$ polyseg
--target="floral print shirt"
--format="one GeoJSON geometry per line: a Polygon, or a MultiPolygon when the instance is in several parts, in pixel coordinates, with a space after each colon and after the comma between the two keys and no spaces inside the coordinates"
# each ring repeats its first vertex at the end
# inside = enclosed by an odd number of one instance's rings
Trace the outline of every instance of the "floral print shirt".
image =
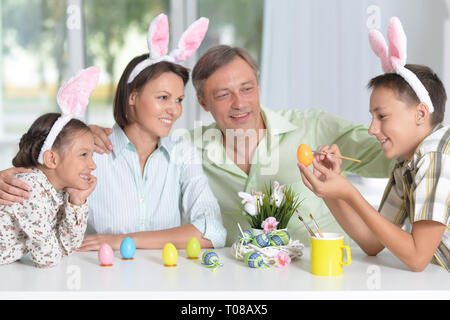
{"type": "Polygon", "coordinates": [[[64,191],[57,192],[42,171],[34,168],[31,173],[20,174],[16,176],[29,185],[31,197],[21,203],[17,203],[7,206],[0,206],[0,264],[15,262],[29,251],[32,260],[37,267],[46,267],[55,265],[60,261],[62,256],[68,255],[81,245],[87,225],[88,211],[87,203],[80,206],[70,204],[68,194],[64,191]]]}

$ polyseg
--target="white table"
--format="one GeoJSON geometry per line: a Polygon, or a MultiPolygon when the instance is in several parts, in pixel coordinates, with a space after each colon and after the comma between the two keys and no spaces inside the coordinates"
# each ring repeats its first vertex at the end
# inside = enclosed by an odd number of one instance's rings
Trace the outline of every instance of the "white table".
{"type": "Polygon", "coordinates": [[[141,299],[315,299],[328,298],[349,299],[396,299],[400,298],[413,299],[441,298],[450,299],[450,273],[436,265],[430,265],[421,273],[413,273],[386,249],[375,257],[368,257],[358,248],[352,248],[352,264],[344,269],[344,275],[336,277],[323,277],[315,276],[310,273],[310,259],[309,248],[305,248],[302,257],[293,261],[287,269],[251,269],[241,261],[235,260],[229,247],[216,250],[224,266],[214,272],[201,265],[201,260],[187,260],[184,250],[179,250],[179,257],[177,267],[164,267],[161,256],[161,250],[137,250],[134,261],[123,261],[116,250],[113,267],[100,267],[97,258],[97,252],[75,253],[69,257],[64,258],[58,266],[47,269],[34,268],[27,257],[10,265],[0,266],[0,299],[32,298],[53,299],[96,299],[100,298],[141,299]]]}

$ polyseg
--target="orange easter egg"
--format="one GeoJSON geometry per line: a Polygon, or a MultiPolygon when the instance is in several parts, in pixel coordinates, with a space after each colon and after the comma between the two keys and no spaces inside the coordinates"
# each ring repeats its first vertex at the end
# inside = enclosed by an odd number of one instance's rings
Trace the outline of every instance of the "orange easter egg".
{"type": "Polygon", "coordinates": [[[313,153],[309,146],[305,144],[301,144],[298,148],[297,153],[297,157],[298,161],[307,167],[308,166],[313,163],[313,153]]]}

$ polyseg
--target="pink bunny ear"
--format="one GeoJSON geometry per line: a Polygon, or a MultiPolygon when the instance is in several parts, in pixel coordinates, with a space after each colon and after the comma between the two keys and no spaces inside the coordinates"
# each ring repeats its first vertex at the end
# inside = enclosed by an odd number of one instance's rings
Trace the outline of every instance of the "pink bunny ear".
{"type": "Polygon", "coordinates": [[[189,27],[183,34],[178,44],[178,48],[171,55],[175,57],[179,61],[183,61],[187,59],[198,49],[202,42],[206,34],[208,27],[209,23],[209,19],[202,17],[189,26],[189,27]]]}
{"type": "Polygon", "coordinates": [[[388,57],[388,50],[387,45],[383,36],[378,30],[374,29],[372,29],[369,33],[369,41],[372,49],[376,55],[380,58],[382,66],[383,72],[388,73],[392,71],[392,67],[390,61],[388,57]]]}
{"type": "Polygon", "coordinates": [[[60,107],[63,114],[68,115],[83,115],[88,104],[90,96],[96,87],[98,82],[100,71],[100,67],[91,67],[81,71],[79,74],[72,78],[62,87],[60,89],[57,96],[57,102],[60,107]]]}
{"type": "Polygon", "coordinates": [[[406,64],[407,46],[407,39],[400,21],[397,17],[391,17],[388,29],[389,51],[389,55],[391,63],[394,69],[397,70],[398,66],[403,66],[406,64]]]}
{"type": "Polygon", "coordinates": [[[148,33],[148,47],[150,51],[150,56],[152,60],[158,59],[166,55],[168,51],[169,39],[169,30],[168,17],[164,14],[160,14],[154,19],[150,25],[148,33]]]}

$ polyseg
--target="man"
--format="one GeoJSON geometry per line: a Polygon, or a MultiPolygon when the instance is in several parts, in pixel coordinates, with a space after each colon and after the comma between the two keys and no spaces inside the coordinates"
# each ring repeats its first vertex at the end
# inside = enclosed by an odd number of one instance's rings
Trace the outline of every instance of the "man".
{"type": "MultiPolygon", "coordinates": [[[[276,112],[260,106],[260,89],[258,83],[258,67],[254,59],[244,49],[221,45],[212,48],[203,55],[194,67],[192,77],[198,100],[205,111],[210,112],[216,122],[208,126],[203,126],[192,130],[189,136],[197,147],[202,156],[204,169],[211,188],[218,200],[221,209],[224,225],[227,230],[227,247],[236,241],[239,231],[237,222],[243,227],[247,226],[244,218],[230,213],[236,212],[241,200],[238,196],[238,192],[260,191],[275,181],[291,186],[302,201],[299,211],[304,217],[312,213],[323,231],[344,233],[332,216],[322,200],[315,196],[303,183],[297,167],[296,151],[299,144],[307,144],[313,149],[319,146],[337,144],[342,154],[354,158],[360,159],[362,163],[343,162],[342,169],[367,177],[388,177],[394,163],[384,158],[380,143],[368,134],[367,128],[355,125],[339,117],[320,110],[285,110],[276,112]]],[[[3,191],[12,194],[23,195],[19,189],[11,187],[13,183],[17,185],[12,176],[15,171],[2,171],[0,175],[0,201],[5,200],[3,191]]],[[[294,216],[287,227],[292,237],[307,245],[309,244],[309,234],[294,216]]],[[[110,130],[91,125],[96,137],[96,144],[99,152],[111,150],[112,146],[107,136],[110,130]]]]}

